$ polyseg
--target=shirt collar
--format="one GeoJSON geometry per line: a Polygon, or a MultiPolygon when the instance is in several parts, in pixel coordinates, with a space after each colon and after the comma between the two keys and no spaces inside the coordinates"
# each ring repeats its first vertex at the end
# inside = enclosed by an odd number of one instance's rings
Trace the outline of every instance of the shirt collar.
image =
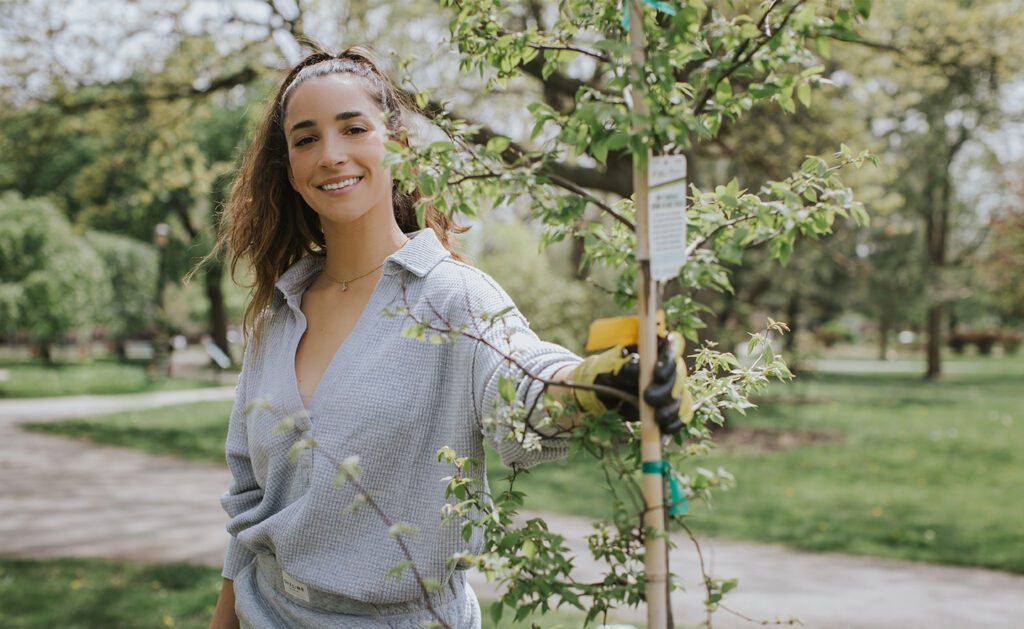
{"type": "MultiPolygon", "coordinates": [[[[406,235],[411,239],[398,250],[385,259],[384,274],[396,274],[403,268],[419,277],[423,277],[451,254],[443,245],[432,228],[425,228],[406,235]]],[[[296,262],[283,273],[276,283],[276,287],[289,302],[298,297],[318,274],[322,271],[326,257],[321,254],[311,254],[305,256],[296,262]]]]}

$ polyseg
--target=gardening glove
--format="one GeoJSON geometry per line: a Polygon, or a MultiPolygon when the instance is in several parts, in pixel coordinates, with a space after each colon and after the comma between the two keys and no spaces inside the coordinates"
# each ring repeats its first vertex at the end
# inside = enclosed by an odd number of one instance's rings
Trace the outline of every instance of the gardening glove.
{"type": "MultiPolygon", "coordinates": [[[[692,415],[692,403],[685,385],[686,369],[682,356],[685,341],[679,333],[673,332],[658,339],[658,356],[655,366],[652,381],[644,393],[645,400],[655,409],[655,418],[663,434],[673,434],[679,431],[692,415]]],[[[610,387],[635,395],[639,389],[639,357],[636,344],[624,345],[620,344],[599,354],[587,358],[576,367],[571,375],[572,381],[587,384],[596,384],[610,387]]],[[[638,421],[639,412],[636,406],[610,394],[576,389],[575,394],[582,408],[591,414],[599,414],[609,409],[617,411],[628,421],[638,421]]]]}

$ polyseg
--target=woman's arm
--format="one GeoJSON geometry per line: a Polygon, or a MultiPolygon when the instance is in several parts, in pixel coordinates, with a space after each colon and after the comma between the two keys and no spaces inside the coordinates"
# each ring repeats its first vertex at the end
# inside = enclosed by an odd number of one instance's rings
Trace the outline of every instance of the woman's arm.
{"type": "Polygon", "coordinates": [[[232,580],[225,578],[223,581],[221,590],[210,626],[210,629],[239,629],[240,625],[234,609],[235,605],[235,600],[232,580]]]}
{"type": "MultiPolygon", "coordinates": [[[[547,391],[553,398],[561,400],[572,400],[574,389],[569,387],[554,385],[550,385],[547,391]]],[[[577,413],[563,415],[554,423],[563,429],[571,429],[578,425],[582,418],[582,414],[577,413]]],[[[576,365],[566,365],[557,371],[551,376],[550,380],[557,382],[564,382],[568,380],[576,367],[576,365]]]]}

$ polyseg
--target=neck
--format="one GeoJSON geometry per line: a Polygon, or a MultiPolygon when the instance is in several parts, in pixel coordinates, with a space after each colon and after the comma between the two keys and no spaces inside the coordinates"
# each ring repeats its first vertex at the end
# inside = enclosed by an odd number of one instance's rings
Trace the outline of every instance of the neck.
{"type": "MultiPolygon", "coordinates": [[[[328,275],[339,280],[352,278],[369,272],[382,264],[387,257],[402,247],[408,240],[394,219],[392,213],[383,214],[386,220],[372,220],[370,216],[363,217],[371,220],[364,220],[342,225],[327,223],[323,225],[326,244],[326,253],[325,268],[328,275]]],[[[367,213],[380,215],[383,213],[367,213]]]]}

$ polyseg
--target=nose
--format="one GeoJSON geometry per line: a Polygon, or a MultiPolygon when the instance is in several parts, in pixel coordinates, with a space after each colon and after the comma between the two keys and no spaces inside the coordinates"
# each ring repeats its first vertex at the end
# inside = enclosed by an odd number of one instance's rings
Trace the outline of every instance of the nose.
{"type": "Polygon", "coordinates": [[[348,156],[344,140],[328,135],[321,140],[322,153],[318,162],[318,166],[330,168],[338,164],[342,164],[348,161],[348,156]]]}

